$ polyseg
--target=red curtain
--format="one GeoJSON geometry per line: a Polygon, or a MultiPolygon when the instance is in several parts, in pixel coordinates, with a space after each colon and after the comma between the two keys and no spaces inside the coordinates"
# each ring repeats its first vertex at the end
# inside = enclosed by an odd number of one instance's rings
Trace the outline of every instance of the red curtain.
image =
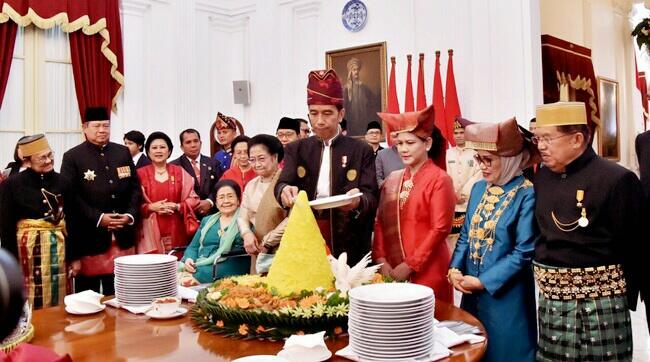
{"type": "MultiPolygon", "coordinates": [[[[118,0],[0,0],[0,15],[8,16],[13,22],[23,26],[32,24],[44,30],[60,24],[62,30],[69,34],[73,72],[80,113],[83,119],[86,106],[103,106],[110,109],[115,103],[123,84],[123,60],[121,30],[118,0]]],[[[2,66],[4,69],[4,61],[1,57],[2,66]]]]}
{"type": "Polygon", "coordinates": [[[543,93],[544,103],[552,103],[560,100],[560,85],[569,85],[569,100],[584,102],[586,106],[587,118],[590,128],[594,131],[596,127],[600,125],[597,84],[591,59],[591,50],[576,44],[545,34],[541,36],[542,52],[543,82],[543,93]]]}
{"type": "Polygon", "coordinates": [[[8,81],[9,74],[13,56],[17,28],[17,24],[10,22],[0,24],[0,47],[0,107],[1,109],[8,81]]]}

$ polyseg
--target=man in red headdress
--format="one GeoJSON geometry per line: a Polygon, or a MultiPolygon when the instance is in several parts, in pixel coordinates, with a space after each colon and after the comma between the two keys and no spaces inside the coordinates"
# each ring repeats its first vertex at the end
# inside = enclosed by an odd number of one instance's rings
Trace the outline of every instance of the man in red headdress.
{"type": "Polygon", "coordinates": [[[332,69],[309,72],[307,91],[307,100],[312,131],[316,136],[290,143],[285,150],[285,165],[275,187],[275,196],[283,206],[290,207],[299,190],[305,190],[311,200],[348,193],[352,194],[361,192],[362,196],[355,198],[352,203],[338,208],[316,211],[315,215],[324,238],[333,255],[336,257],[343,252],[347,252],[349,264],[353,265],[370,251],[370,240],[369,219],[373,218],[377,203],[377,186],[376,182],[373,151],[367,143],[342,135],[339,124],[345,115],[342,86],[336,73],[332,69]]]}

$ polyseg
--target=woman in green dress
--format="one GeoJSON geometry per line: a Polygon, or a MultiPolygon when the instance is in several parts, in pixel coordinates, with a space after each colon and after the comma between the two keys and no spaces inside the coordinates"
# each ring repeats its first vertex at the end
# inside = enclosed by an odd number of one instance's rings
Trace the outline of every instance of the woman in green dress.
{"type": "MultiPolygon", "coordinates": [[[[239,251],[244,254],[243,240],[240,234],[237,221],[239,213],[239,207],[241,200],[241,190],[238,184],[231,180],[221,180],[216,185],[216,204],[218,212],[203,218],[199,228],[185,252],[182,261],[182,268],[188,273],[199,283],[208,283],[216,279],[234,275],[248,274],[250,267],[250,257],[231,257],[219,262],[222,255],[239,251]],[[217,259],[217,275],[213,275],[213,266],[217,259]]],[[[192,284],[185,281],[182,284],[192,284]]]]}

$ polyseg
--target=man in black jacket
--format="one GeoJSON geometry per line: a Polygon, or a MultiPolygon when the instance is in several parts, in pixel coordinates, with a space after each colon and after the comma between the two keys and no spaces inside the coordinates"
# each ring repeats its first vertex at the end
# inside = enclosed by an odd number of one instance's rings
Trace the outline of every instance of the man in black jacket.
{"type": "MultiPolygon", "coordinates": [[[[635,147],[639,165],[640,179],[645,196],[644,200],[645,215],[649,215],[650,209],[650,130],[638,135],[635,141],[635,147]]],[[[645,302],[645,308],[647,317],[648,327],[650,331],[650,283],[646,282],[641,285],[641,289],[640,291],[642,300],[645,302]]]]}
{"type": "Polygon", "coordinates": [[[65,208],[67,219],[68,242],[72,244],[69,249],[74,254],[69,256],[73,264],[72,270],[80,270],[75,280],[75,292],[90,289],[100,292],[106,295],[114,294],[113,273],[113,259],[118,256],[132,254],[135,240],[135,227],[139,216],[138,211],[141,204],[142,193],[139,180],[129,151],[125,146],[110,142],[110,121],[108,110],[104,108],[88,108],[85,113],[84,122],[82,126],[86,141],[64,153],[61,169],[61,174],[70,184],[72,190],[71,199],[66,199],[65,208]]]}
{"type": "Polygon", "coordinates": [[[222,173],[219,161],[200,154],[202,144],[199,132],[194,129],[187,129],[182,131],[179,137],[181,144],[181,148],[184,154],[170,163],[183,167],[194,179],[194,190],[201,200],[194,210],[198,218],[200,218],[214,211],[214,202],[215,192],[214,187],[222,175],[222,173]]]}

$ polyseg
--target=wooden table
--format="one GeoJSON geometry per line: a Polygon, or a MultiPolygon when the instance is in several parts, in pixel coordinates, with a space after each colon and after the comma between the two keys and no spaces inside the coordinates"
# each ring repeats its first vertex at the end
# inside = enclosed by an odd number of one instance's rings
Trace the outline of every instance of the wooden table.
{"type": "MultiPolygon", "coordinates": [[[[155,320],[143,315],[135,315],[123,310],[106,307],[105,311],[93,315],[77,316],[66,313],[62,306],[34,311],[32,323],[35,327],[35,336],[31,343],[53,349],[57,353],[62,355],[68,353],[76,361],[142,361],[146,360],[195,362],[207,360],[227,361],[248,355],[267,354],[276,354],[283,348],[283,342],[274,342],[255,340],[242,341],[217,335],[197,329],[190,319],[189,314],[181,318],[166,320],[155,320]]],[[[478,320],[466,312],[445,302],[436,301],[435,315],[438,320],[461,320],[479,327],[485,336],[485,329],[478,320]]],[[[477,361],[483,356],[488,340],[473,345],[465,344],[453,348],[453,355],[441,361],[477,361]]],[[[347,337],[342,337],[335,340],[327,339],[327,346],[334,353],[347,345],[347,337]]],[[[341,357],[333,356],[330,361],[350,361],[341,357]]]]}

